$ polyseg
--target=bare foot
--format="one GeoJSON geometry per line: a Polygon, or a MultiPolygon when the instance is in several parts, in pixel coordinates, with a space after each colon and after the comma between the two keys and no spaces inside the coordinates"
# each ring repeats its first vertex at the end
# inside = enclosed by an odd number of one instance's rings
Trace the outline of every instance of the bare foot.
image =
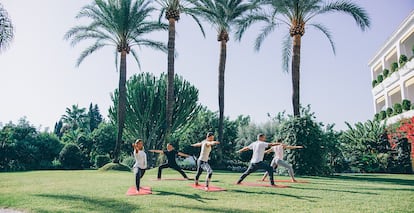
{"type": "Polygon", "coordinates": [[[291,182],[297,182],[297,180],[296,179],[292,179],[291,182]]]}
{"type": "Polygon", "coordinates": [[[209,187],[204,187],[204,189],[205,191],[209,191],[209,187]]]}
{"type": "Polygon", "coordinates": [[[199,186],[199,183],[197,182],[194,183],[195,186],[199,186]]]}

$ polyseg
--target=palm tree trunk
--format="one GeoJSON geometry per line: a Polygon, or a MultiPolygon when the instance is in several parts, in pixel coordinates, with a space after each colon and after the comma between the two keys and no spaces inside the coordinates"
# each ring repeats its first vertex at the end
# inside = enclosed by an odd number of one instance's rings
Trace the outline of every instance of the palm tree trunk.
{"type": "Polygon", "coordinates": [[[295,117],[300,117],[300,56],[301,40],[301,36],[299,35],[294,35],[293,38],[293,47],[292,68],[292,95],[293,113],[295,117]]]}
{"type": "Polygon", "coordinates": [[[119,92],[118,109],[117,116],[118,124],[118,128],[117,139],[115,148],[114,153],[114,158],[113,162],[115,163],[119,163],[119,157],[121,144],[123,143],[122,138],[125,120],[126,104],[126,54],[127,54],[126,50],[122,50],[121,55],[120,71],[119,86],[119,92]]]}
{"type": "Polygon", "coordinates": [[[168,66],[167,87],[166,120],[166,143],[168,142],[171,130],[172,120],[174,105],[174,71],[174,64],[175,42],[175,19],[173,18],[169,18],[169,34],[167,48],[168,46],[168,66]]]}
{"type": "MultiPolygon", "coordinates": [[[[224,99],[225,79],[225,67],[226,63],[227,47],[227,40],[225,39],[221,39],[220,44],[221,44],[220,55],[218,83],[218,89],[219,109],[219,115],[218,136],[218,140],[223,143],[223,138],[224,118],[224,99]]],[[[219,162],[221,159],[222,154],[221,151],[223,150],[219,149],[221,150],[218,152],[219,162]]]]}

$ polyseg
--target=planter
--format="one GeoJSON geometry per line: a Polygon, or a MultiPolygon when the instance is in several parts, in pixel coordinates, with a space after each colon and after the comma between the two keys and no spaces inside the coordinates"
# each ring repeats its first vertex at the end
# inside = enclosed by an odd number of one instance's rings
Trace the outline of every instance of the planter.
{"type": "Polygon", "coordinates": [[[373,92],[374,97],[378,94],[384,90],[384,87],[382,83],[377,84],[372,90],[372,94],[373,92]]]}
{"type": "Polygon", "coordinates": [[[389,87],[389,86],[398,81],[400,76],[399,77],[399,72],[395,72],[391,74],[388,78],[384,79],[383,83],[385,88],[389,87]]]}
{"type": "Polygon", "coordinates": [[[401,76],[404,76],[411,72],[414,68],[414,58],[409,61],[407,62],[406,63],[403,67],[400,68],[398,72],[399,72],[401,76]]]}

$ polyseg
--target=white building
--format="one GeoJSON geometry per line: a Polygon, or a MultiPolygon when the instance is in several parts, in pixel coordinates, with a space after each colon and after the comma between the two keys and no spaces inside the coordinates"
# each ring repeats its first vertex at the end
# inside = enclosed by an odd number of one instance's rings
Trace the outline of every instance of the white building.
{"type": "MultiPolygon", "coordinates": [[[[410,100],[412,105],[414,105],[414,10],[402,23],[386,42],[369,62],[369,63],[373,84],[372,92],[373,96],[373,104],[375,113],[380,113],[381,111],[385,111],[389,108],[393,108],[395,103],[401,103],[405,99],[410,100]],[[405,55],[408,61],[402,64],[399,62],[401,55],[405,55]],[[398,63],[398,70],[392,73],[392,63],[398,63]],[[389,70],[389,75],[386,74],[386,69],[389,70]],[[380,74],[383,78],[382,82],[378,82],[381,80],[380,74]]],[[[414,116],[414,110],[409,110],[400,114],[387,118],[387,124],[395,123],[403,118],[410,118],[414,116]]],[[[411,141],[411,153],[412,167],[414,171],[414,143],[411,141]]]]}
{"type": "MultiPolygon", "coordinates": [[[[377,113],[390,107],[392,108],[396,103],[401,103],[405,99],[410,100],[414,105],[414,52],[414,10],[402,23],[370,61],[369,66],[371,71],[372,81],[378,81],[378,76],[382,75],[384,80],[372,88],[374,111],[377,113]],[[401,55],[405,55],[409,60],[405,64],[401,65],[399,61],[401,55]],[[394,62],[398,63],[398,70],[393,73],[391,67],[394,62]],[[389,73],[386,78],[383,71],[387,69],[389,73]]],[[[393,118],[388,119],[388,123],[395,121],[403,117],[412,117],[414,114],[414,109],[393,118]]]]}

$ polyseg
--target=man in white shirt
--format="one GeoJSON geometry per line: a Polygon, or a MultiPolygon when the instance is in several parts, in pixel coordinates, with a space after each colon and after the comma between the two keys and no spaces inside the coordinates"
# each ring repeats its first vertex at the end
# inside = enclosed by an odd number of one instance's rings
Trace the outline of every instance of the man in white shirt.
{"type": "Polygon", "coordinates": [[[265,142],[266,138],[264,134],[259,134],[257,137],[258,140],[243,148],[237,151],[238,152],[242,152],[250,150],[253,150],[253,154],[248,168],[241,176],[237,182],[237,184],[239,184],[250,174],[258,169],[265,169],[270,175],[270,183],[271,185],[275,185],[273,177],[273,168],[267,164],[266,165],[263,161],[264,155],[266,148],[270,147],[271,146],[279,145],[281,143],[269,143],[265,142]]]}
{"type": "Polygon", "coordinates": [[[213,171],[208,163],[210,153],[213,145],[219,144],[219,142],[218,141],[214,141],[214,135],[212,132],[208,132],[205,140],[201,142],[194,144],[190,146],[197,147],[201,147],[200,155],[197,162],[197,173],[195,177],[195,185],[198,185],[198,181],[200,176],[201,175],[203,170],[207,172],[206,183],[205,191],[209,189],[209,183],[211,179],[213,171]]]}

